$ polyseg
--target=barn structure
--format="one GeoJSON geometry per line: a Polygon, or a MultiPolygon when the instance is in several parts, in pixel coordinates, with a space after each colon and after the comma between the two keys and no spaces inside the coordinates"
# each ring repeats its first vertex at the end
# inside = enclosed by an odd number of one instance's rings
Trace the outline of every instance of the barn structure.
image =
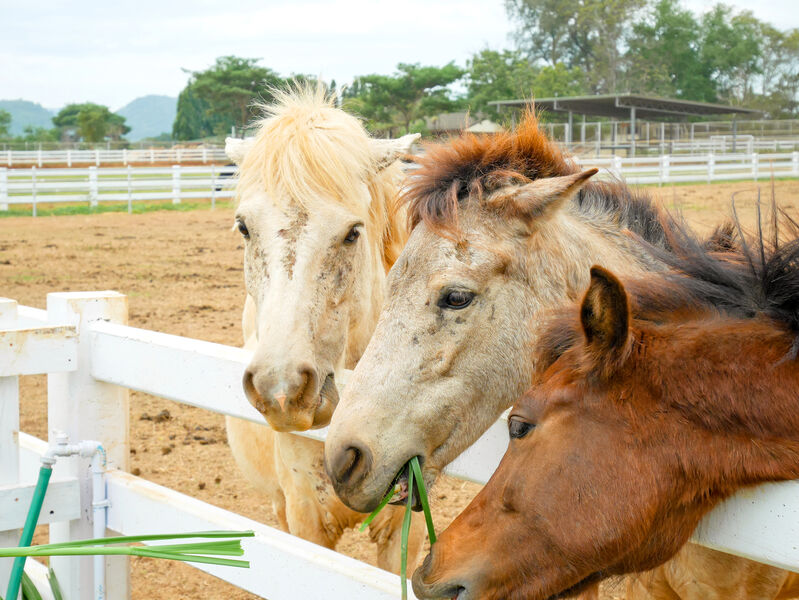
{"type": "MultiPolygon", "coordinates": [[[[635,155],[637,141],[641,139],[643,128],[637,128],[637,121],[643,119],[660,123],[654,134],[658,134],[662,143],[667,140],[667,129],[671,123],[686,122],[690,117],[733,116],[733,149],[736,136],[735,119],[738,115],[761,116],[761,111],[746,108],[712,103],[672,99],[638,94],[626,93],[620,94],[545,98],[532,100],[526,99],[493,101],[488,104],[497,108],[500,112],[510,110],[512,121],[518,112],[534,104],[536,109],[556,113],[565,113],[568,119],[567,132],[565,142],[571,144],[577,141],[574,135],[574,115],[582,115],[581,140],[585,142],[586,128],[586,116],[610,118],[613,123],[610,148],[614,150],[626,150],[631,157],[635,155]],[[618,122],[625,122],[623,136],[619,136],[618,122]]],[[[647,126],[647,138],[649,138],[649,127],[647,126]]]]}

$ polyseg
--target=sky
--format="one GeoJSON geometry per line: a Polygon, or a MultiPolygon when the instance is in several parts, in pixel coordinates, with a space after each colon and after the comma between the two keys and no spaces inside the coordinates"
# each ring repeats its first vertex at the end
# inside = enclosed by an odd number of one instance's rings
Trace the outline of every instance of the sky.
{"type": "MultiPolygon", "coordinates": [[[[182,69],[201,70],[211,65],[217,56],[232,55],[262,59],[262,64],[285,76],[291,73],[313,74],[342,83],[367,73],[391,73],[399,61],[441,65],[453,60],[462,66],[472,54],[486,47],[500,49],[513,46],[509,36],[514,26],[506,18],[503,0],[334,0],[256,1],[160,0],[118,1],[0,0],[3,25],[0,40],[0,99],[27,99],[55,109],[68,103],[92,101],[117,110],[140,95],[155,94],[177,96],[189,77],[182,69]]],[[[799,12],[794,8],[797,0],[726,0],[737,8],[752,10],[755,15],[782,28],[799,27],[799,12]]],[[[685,5],[698,13],[710,9],[715,0],[684,0],[685,5]]]]}

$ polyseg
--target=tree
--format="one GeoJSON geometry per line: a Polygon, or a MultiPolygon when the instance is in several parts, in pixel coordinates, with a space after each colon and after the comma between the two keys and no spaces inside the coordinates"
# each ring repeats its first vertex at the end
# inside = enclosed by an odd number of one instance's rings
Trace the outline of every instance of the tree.
{"type": "Polygon", "coordinates": [[[758,21],[747,10],[735,16],[730,7],[722,4],[717,4],[712,10],[704,15],[702,21],[701,60],[709,70],[711,79],[717,87],[720,98],[729,102],[743,103],[753,95],[754,77],[761,71],[760,67],[762,36],[758,21]]]}
{"type": "Polygon", "coordinates": [[[515,38],[518,46],[531,62],[544,62],[553,67],[560,62],[568,68],[579,67],[586,73],[591,90],[598,93],[617,91],[622,81],[620,77],[624,51],[624,42],[633,19],[646,4],[646,0],[506,0],[506,8],[509,18],[516,23],[515,38]]]}
{"type": "Polygon", "coordinates": [[[678,0],[659,0],[640,21],[634,23],[627,44],[629,49],[627,55],[627,76],[628,86],[636,91],[663,96],[711,102],[716,100],[716,89],[710,78],[710,70],[701,59],[701,25],[691,12],[680,7],[678,0]]]}
{"type": "Polygon", "coordinates": [[[458,103],[448,86],[461,78],[465,72],[452,61],[442,67],[426,66],[415,64],[399,63],[395,75],[370,75],[358,77],[346,95],[344,106],[349,110],[357,113],[368,120],[370,128],[380,130],[387,130],[393,135],[395,129],[401,128],[406,132],[410,131],[413,124],[421,118],[457,108],[458,103]]]}
{"type": "Polygon", "coordinates": [[[467,93],[467,102],[472,112],[489,112],[496,115],[496,108],[489,108],[487,103],[491,101],[513,99],[530,98],[534,96],[533,85],[538,70],[518,51],[506,50],[500,51],[484,49],[467,61],[466,77],[467,93]]]}
{"type": "Polygon", "coordinates": [[[575,30],[580,6],[579,0],[506,0],[505,5],[509,18],[516,23],[516,30],[513,35],[519,49],[532,63],[541,60],[553,65],[562,62],[570,65],[575,63],[581,51],[581,45],[575,30]]]}
{"type": "Polygon", "coordinates": [[[61,136],[73,134],[88,142],[101,142],[107,137],[116,141],[131,130],[125,123],[125,118],[120,115],[111,112],[108,107],[92,103],[83,103],[81,104],[70,104],[61,109],[53,119],[54,124],[61,134],[61,136]]]}
{"type": "Polygon", "coordinates": [[[7,110],[0,109],[0,137],[7,137],[9,134],[10,126],[12,118],[11,114],[7,110]]]}
{"type": "Polygon", "coordinates": [[[223,135],[234,126],[242,128],[248,125],[251,117],[250,109],[256,100],[268,101],[270,97],[269,87],[278,87],[286,83],[277,73],[270,69],[257,64],[260,59],[242,58],[234,56],[218,57],[214,65],[203,71],[190,72],[191,76],[187,85],[179,96],[176,119],[172,129],[176,139],[193,139],[214,135],[223,135]]]}

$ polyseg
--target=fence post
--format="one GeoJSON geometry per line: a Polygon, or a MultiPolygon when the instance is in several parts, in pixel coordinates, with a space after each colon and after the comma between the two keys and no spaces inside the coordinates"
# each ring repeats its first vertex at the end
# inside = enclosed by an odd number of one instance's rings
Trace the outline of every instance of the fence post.
{"type": "Polygon", "coordinates": [[[180,181],[181,169],[180,165],[173,165],[172,178],[173,182],[172,193],[172,204],[180,204],[180,181]]]}
{"type": "Polygon", "coordinates": [[[754,180],[757,181],[758,179],[758,175],[759,163],[758,165],[759,158],[757,153],[753,153],[751,157],[752,168],[752,172],[754,180]]]}
{"type": "Polygon", "coordinates": [[[71,149],[68,149],[67,152],[67,164],[68,168],[71,168],[72,166],[71,149]]]}
{"type": "Polygon", "coordinates": [[[7,166],[10,167],[13,165],[12,155],[12,151],[9,149],[7,152],[7,166]]]}
{"type": "Polygon", "coordinates": [[[708,155],[708,169],[707,182],[710,183],[714,180],[714,172],[715,160],[714,153],[711,151],[708,155]]]}
{"type": "Polygon", "coordinates": [[[89,195],[90,207],[96,207],[98,204],[99,191],[97,171],[97,166],[89,166],[89,195]]]}
{"type": "Polygon", "coordinates": [[[612,161],[612,166],[611,168],[617,178],[622,179],[622,160],[620,156],[614,154],[612,161]]]}
{"type": "Polygon", "coordinates": [[[131,167],[129,164],[127,167],[127,184],[128,206],[128,214],[132,213],[132,172],[131,167]]]}
{"type": "Polygon", "coordinates": [[[37,158],[38,166],[40,169],[43,165],[43,163],[42,152],[41,147],[37,150],[37,158]]]}
{"type": "Polygon", "coordinates": [[[154,149],[152,148],[150,148],[150,163],[153,164],[154,162],[154,149]]]}
{"type": "MultiPolygon", "coordinates": [[[[216,178],[215,165],[211,164],[211,208],[213,209],[215,208],[216,188],[216,178]]],[[[794,153],[797,154],[799,153],[794,153]]]]}
{"type": "MultiPolygon", "coordinates": [[[[19,448],[18,444],[19,428],[19,385],[17,376],[0,377],[0,485],[13,485],[19,483],[19,448]]],[[[17,302],[6,298],[0,298],[0,330],[14,325],[17,315],[17,302]]],[[[19,544],[19,530],[14,530],[0,531],[0,546],[13,547],[19,544]]],[[[13,561],[8,559],[0,560],[0,589],[6,591],[13,561]]]]}
{"type": "Polygon", "coordinates": [[[176,151],[176,159],[178,163],[181,163],[182,161],[182,149],[180,148],[179,147],[176,151]]]}
{"type": "Polygon", "coordinates": [[[100,164],[100,153],[99,149],[95,149],[95,166],[99,166],[100,164]]]}
{"type": "Polygon", "coordinates": [[[128,164],[127,149],[125,148],[122,149],[123,163],[126,167],[128,164]]]}
{"type": "Polygon", "coordinates": [[[34,165],[31,169],[31,182],[32,204],[32,216],[35,217],[37,216],[37,185],[36,168],[34,165]]]}
{"type": "MultiPolygon", "coordinates": [[[[51,293],[47,296],[48,321],[72,325],[78,330],[78,369],[72,372],[48,374],[48,426],[51,437],[55,429],[65,432],[71,441],[96,440],[102,443],[106,451],[109,468],[127,470],[129,462],[129,394],[127,389],[96,381],[91,374],[92,360],[90,326],[91,322],[100,320],[126,324],[128,311],[127,297],[115,292],[51,293]]],[[[74,457],[59,460],[59,464],[64,461],[65,475],[78,478],[81,492],[81,519],[50,525],[50,542],[55,543],[92,537],[91,474],[88,468],[90,459],[74,457]]],[[[66,599],[75,600],[93,597],[92,557],[53,557],[50,562],[62,587],[66,599]]],[[[123,557],[114,557],[105,561],[107,581],[113,582],[106,596],[107,600],[127,600],[129,596],[129,578],[128,561],[123,557]]]]}
{"type": "Polygon", "coordinates": [[[799,176],[799,151],[793,151],[792,154],[792,172],[794,176],[799,176]]]}
{"type": "Polygon", "coordinates": [[[204,145],[202,148],[202,160],[204,164],[207,163],[207,149],[204,145]]]}
{"type": "Polygon", "coordinates": [[[6,211],[9,209],[8,198],[8,169],[4,167],[0,167],[0,211],[6,211]]]}

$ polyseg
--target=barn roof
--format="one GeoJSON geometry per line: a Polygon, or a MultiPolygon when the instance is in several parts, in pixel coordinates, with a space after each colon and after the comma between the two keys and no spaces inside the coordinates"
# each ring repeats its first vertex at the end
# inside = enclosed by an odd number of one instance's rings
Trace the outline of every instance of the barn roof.
{"type": "MultiPolygon", "coordinates": [[[[556,112],[566,112],[623,119],[630,118],[631,109],[635,109],[636,117],[657,120],[665,117],[727,115],[733,114],[746,115],[760,115],[762,111],[721,104],[664,98],[638,94],[606,94],[604,95],[561,97],[534,99],[535,108],[556,112]]],[[[501,108],[524,108],[532,103],[529,99],[492,101],[487,104],[501,108]]]]}

